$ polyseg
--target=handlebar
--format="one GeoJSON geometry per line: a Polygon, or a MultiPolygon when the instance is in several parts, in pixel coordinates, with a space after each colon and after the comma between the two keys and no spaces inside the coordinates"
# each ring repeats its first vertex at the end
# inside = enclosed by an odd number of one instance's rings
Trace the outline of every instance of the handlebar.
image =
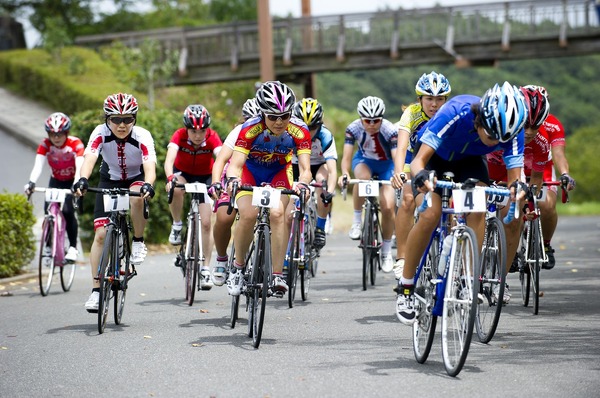
{"type": "MultiPolygon", "coordinates": [[[[252,192],[255,187],[248,185],[240,185],[236,180],[232,184],[232,189],[231,191],[229,204],[227,209],[227,213],[229,216],[232,212],[235,205],[236,196],[239,191],[245,191],[252,192]]],[[[295,195],[299,194],[294,190],[285,188],[287,189],[280,189],[282,194],[291,195],[295,195]]],[[[306,189],[302,188],[301,187],[300,191],[305,193],[306,189]]],[[[262,186],[269,186],[269,184],[264,184],[264,182],[262,186]]],[[[304,196],[306,195],[301,195],[304,196]]]]}
{"type": "MultiPolygon", "coordinates": [[[[112,195],[120,196],[127,195],[135,197],[142,197],[143,195],[140,191],[133,191],[128,188],[106,188],[92,187],[88,187],[87,191],[94,193],[100,193],[105,195],[109,195],[114,196],[112,195]]],[[[147,198],[143,198],[143,214],[145,219],[149,219],[149,208],[147,198]]]]}
{"type": "Polygon", "coordinates": [[[562,191],[562,195],[561,199],[562,203],[568,203],[569,201],[569,197],[567,187],[567,185],[560,181],[548,181],[542,183],[542,186],[560,186],[562,191]]]}
{"type": "MultiPolygon", "coordinates": [[[[73,191],[70,189],[61,188],[41,187],[35,187],[34,190],[36,192],[45,192],[48,190],[53,190],[63,192],[67,195],[71,195],[72,199],[73,207],[76,211],[79,207],[79,200],[74,194],[73,196],[73,191]]],[[[27,200],[29,201],[31,200],[32,192],[30,192],[27,196],[27,200]]]]}

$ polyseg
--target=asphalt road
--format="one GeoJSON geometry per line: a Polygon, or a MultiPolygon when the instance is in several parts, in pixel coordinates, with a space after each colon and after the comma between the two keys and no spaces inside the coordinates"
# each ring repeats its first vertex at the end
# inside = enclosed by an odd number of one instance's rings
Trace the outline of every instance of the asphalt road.
{"type": "Polygon", "coordinates": [[[172,266],[173,254],[150,254],[131,283],[122,325],[116,326],[111,317],[103,335],[97,334],[97,318],[82,308],[91,288],[88,265],[79,267],[72,291],[64,294],[56,280],[48,297],[40,296],[35,279],[0,285],[0,395],[6,397],[51,396],[65,397],[94,396],[158,397],[185,396],[230,397],[333,397],[346,396],[377,397],[413,393],[449,397],[478,396],[501,397],[533,396],[556,397],[597,397],[600,367],[600,281],[598,277],[600,218],[562,217],[555,240],[558,264],[554,270],[542,272],[542,292],[539,316],[521,305],[518,280],[513,273],[509,278],[514,298],[503,312],[497,334],[488,346],[474,342],[463,370],[456,379],[445,375],[438,336],[428,362],[422,366],[413,359],[411,329],[400,324],[394,316],[393,276],[380,273],[375,287],[362,292],[360,251],[344,234],[330,236],[307,302],[289,309],[285,299],[271,299],[268,304],[261,348],[255,350],[246,334],[246,313],[234,330],[228,326],[230,303],[225,287],[197,293],[197,302],[191,307],[184,304],[183,281],[180,271],[172,266]]]}

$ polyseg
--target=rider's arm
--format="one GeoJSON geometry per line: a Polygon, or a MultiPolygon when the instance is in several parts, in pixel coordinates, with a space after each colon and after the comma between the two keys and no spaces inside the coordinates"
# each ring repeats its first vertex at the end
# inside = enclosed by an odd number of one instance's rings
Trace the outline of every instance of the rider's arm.
{"type": "Polygon", "coordinates": [[[410,133],[403,129],[398,129],[398,143],[394,157],[394,174],[403,173],[406,157],[406,153],[408,146],[410,133]]]}
{"type": "Polygon", "coordinates": [[[310,166],[310,153],[299,153],[297,156],[298,160],[298,164],[300,173],[298,181],[308,184],[312,181],[312,174],[310,166]]]}
{"type": "Polygon", "coordinates": [[[555,166],[558,171],[558,174],[561,175],[565,173],[569,174],[569,167],[565,152],[565,146],[562,145],[552,146],[551,152],[552,150],[552,159],[555,166]]]}
{"type": "Polygon", "coordinates": [[[178,147],[170,144],[168,147],[164,165],[165,176],[168,178],[172,175],[174,170],[173,169],[174,163],[177,156],[178,151],[178,147]]]}
{"type": "Polygon", "coordinates": [[[41,174],[43,169],[43,165],[46,159],[46,155],[37,154],[35,158],[34,165],[30,175],[29,180],[31,182],[36,183],[41,174]]]}
{"type": "Polygon", "coordinates": [[[153,186],[156,178],[156,163],[152,161],[148,161],[143,163],[144,177],[144,181],[153,186]]]}
{"type": "MultiPolygon", "coordinates": [[[[542,184],[543,178],[543,172],[533,171],[532,171],[530,176],[529,185],[532,186],[534,185],[538,187],[538,192],[542,184]]],[[[514,181],[514,179],[511,180],[509,177],[509,181],[514,181]]]]}
{"type": "Polygon", "coordinates": [[[343,147],[343,152],[342,156],[341,169],[342,174],[345,175],[350,176],[352,158],[354,150],[354,145],[345,143],[343,147]]]}
{"type": "Polygon", "coordinates": [[[327,191],[331,193],[335,192],[337,179],[337,161],[334,159],[329,159],[325,161],[328,169],[327,190],[327,191]]]}
{"type": "Polygon", "coordinates": [[[74,181],[78,181],[80,177],[81,173],[81,168],[83,164],[84,160],[84,157],[82,156],[76,156],[75,161],[75,170],[74,181]]]}
{"type": "Polygon", "coordinates": [[[227,169],[227,177],[229,178],[231,177],[240,178],[242,169],[247,157],[247,155],[240,151],[234,150],[232,155],[230,159],[230,163],[227,169]]]}
{"type": "Polygon", "coordinates": [[[92,153],[88,153],[84,155],[84,159],[82,164],[81,167],[80,176],[84,178],[89,179],[90,176],[93,170],[95,164],[98,158],[97,154],[92,153]]]}
{"type": "Polygon", "coordinates": [[[428,145],[424,143],[422,143],[418,151],[415,155],[410,165],[411,169],[411,174],[413,178],[417,174],[422,170],[424,170],[427,164],[435,152],[435,149],[428,145]]]}

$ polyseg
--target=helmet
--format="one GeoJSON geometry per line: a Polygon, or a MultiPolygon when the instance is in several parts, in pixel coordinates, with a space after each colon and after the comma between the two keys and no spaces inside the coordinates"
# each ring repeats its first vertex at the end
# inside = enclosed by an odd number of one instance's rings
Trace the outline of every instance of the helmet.
{"type": "Polygon", "coordinates": [[[382,99],[373,96],[369,96],[362,99],[358,102],[357,110],[359,115],[363,118],[376,118],[383,117],[385,110],[385,105],[382,99]]]}
{"type": "Polygon", "coordinates": [[[62,133],[68,133],[71,127],[71,121],[69,117],[65,114],[60,112],[55,112],[48,117],[45,122],[45,129],[47,133],[53,133],[57,134],[62,133]]]}
{"type": "Polygon", "coordinates": [[[550,104],[547,98],[537,87],[526,86],[520,88],[521,91],[524,97],[528,112],[528,116],[526,120],[526,127],[530,127],[535,129],[540,127],[547,117],[549,113],[550,104]]]}
{"type": "Polygon", "coordinates": [[[323,109],[321,104],[315,99],[309,97],[303,99],[295,104],[293,110],[293,114],[304,121],[310,129],[316,127],[322,123],[323,113],[323,109]]]}
{"type": "Polygon", "coordinates": [[[295,102],[295,95],[291,88],[279,81],[268,81],[261,85],[261,86],[256,93],[256,99],[258,106],[263,113],[272,114],[280,114],[290,112],[295,102]]]}
{"type": "Polygon", "coordinates": [[[252,98],[247,100],[246,100],[242,108],[242,114],[244,119],[248,119],[261,113],[261,109],[259,107],[257,103],[256,98],[252,98]]]}
{"type": "Polygon", "coordinates": [[[549,95],[545,87],[536,85],[527,85],[523,87],[530,89],[537,90],[543,95],[547,98],[549,99],[549,95]]]}
{"type": "Polygon", "coordinates": [[[427,74],[423,74],[419,79],[415,87],[415,89],[417,96],[448,96],[451,91],[451,87],[449,82],[445,76],[432,71],[431,73],[427,74]]]}
{"type": "Polygon", "coordinates": [[[505,81],[501,87],[497,84],[492,88],[486,91],[480,101],[480,110],[483,126],[491,138],[497,139],[501,142],[507,142],[514,138],[522,129],[527,119],[527,106],[520,90],[516,87],[505,81]]]}
{"type": "Polygon", "coordinates": [[[136,99],[133,95],[124,93],[119,93],[110,95],[105,99],[104,104],[104,111],[106,116],[115,115],[126,115],[124,114],[136,115],[138,111],[138,104],[136,99]]]}
{"type": "Polygon", "coordinates": [[[183,121],[186,128],[193,129],[205,129],[210,125],[211,121],[210,114],[204,106],[199,104],[195,105],[188,105],[183,114],[183,121]]]}

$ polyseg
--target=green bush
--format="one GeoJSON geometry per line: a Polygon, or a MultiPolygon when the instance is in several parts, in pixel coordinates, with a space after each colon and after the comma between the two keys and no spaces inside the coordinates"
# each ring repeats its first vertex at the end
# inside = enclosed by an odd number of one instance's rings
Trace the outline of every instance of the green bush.
{"type": "Polygon", "coordinates": [[[35,241],[32,228],[36,221],[33,212],[33,208],[24,195],[20,194],[11,194],[1,193],[0,198],[0,235],[0,278],[10,277],[19,274],[22,268],[30,263],[35,254],[35,241]]]}
{"type": "Polygon", "coordinates": [[[595,126],[581,128],[567,138],[566,152],[569,163],[570,174],[576,179],[577,183],[576,189],[570,193],[570,202],[581,203],[588,201],[598,201],[599,197],[597,187],[596,177],[600,172],[600,163],[593,161],[597,155],[598,148],[600,148],[600,136],[595,126]]]}

